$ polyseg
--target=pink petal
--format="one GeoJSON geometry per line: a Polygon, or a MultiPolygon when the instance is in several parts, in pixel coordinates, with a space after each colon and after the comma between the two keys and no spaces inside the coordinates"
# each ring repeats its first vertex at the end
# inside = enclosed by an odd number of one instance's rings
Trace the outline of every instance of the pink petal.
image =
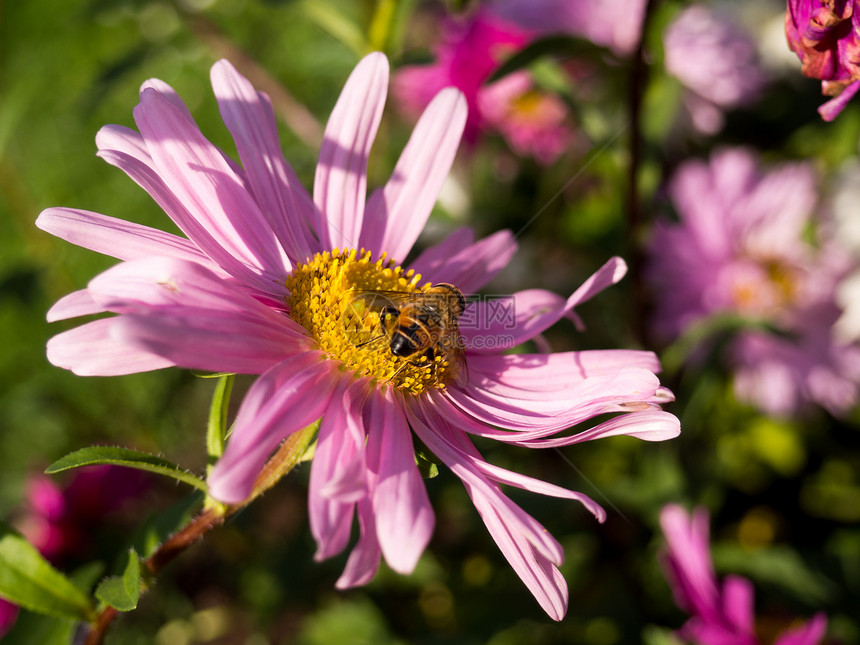
{"type": "MultiPolygon", "coordinates": [[[[536,493],[554,497],[579,501],[601,522],[605,521],[606,515],[603,509],[586,495],[492,465],[480,458],[475,451],[468,451],[452,446],[459,459],[469,464],[470,467],[496,482],[514,486],[536,493]]],[[[430,403],[423,401],[419,403],[425,418],[435,426],[445,424],[444,419],[440,419],[430,403]]]]}
{"type": "Polygon", "coordinates": [[[823,641],[827,626],[827,616],[823,613],[818,613],[804,625],[787,631],[778,637],[773,645],[818,645],[823,641]]]}
{"type": "Polygon", "coordinates": [[[572,445],[592,440],[624,435],[634,437],[641,440],[654,442],[667,440],[675,438],[680,434],[680,421],[672,414],[661,410],[650,409],[621,415],[603,422],[594,427],[569,436],[530,440],[522,439],[513,443],[520,446],[536,448],[553,448],[572,445]]]}
{"type": "Polygon", "coordinates": [[[158,257],[122,263],[94,278],[89,285],[89,292],[98,304],[112,311],[125,314],[113,325],[112,338],[117,342],[142,348],[148,352],[162,356],[183,367],[214,371],[262,373],[294,352],[308,348],[309,342],[299,326],[281,312],[275,311],[220,279],[203,267],[194,263],[158,257]]]}
{"type": "MultiPolygon", "coordinates": [[[[167,83],[159,79],[151,78],[144,82],[140,87],[139,94],[142,94],[145,90],[150,89],[163,96],[190,124],[199,129],[190,111],[185,103],[176,91],[167,83]]],[[[234,172],[240,177],[244,178],[244,172],[241,166],[218,148],[219,153],[234,172]]]]}
{"type": "Polygon", "coordinates": [[[341,381],[323,415],[311,469],[309,489],[309,516],[311,531],[317,543],[316,560],[321,560],[335,555],[344,549],[349,541],[353,512],[356,502],[366,496],[365,430],[362,419],[362,408],[367,392],[367,379],[351,382],[341,381]]]}
{"type": "Polygon", "coordinates": [[[660,366],[657,357],[652,352],[632,350],[590,350],[579,352],[562,352],[551,354],[507,354],[489,355],[469,354],[468,359],[469,382],[472,386],[502,395],[522,399],[539,399],[543,400],[567,397],[567,392],[574,383],[592,377],[607,377],[618,373],[623,367],[637,367],[654,372],[659,371],[660,366]]]}
{"type": "Polygon", "coordinates": [[[445,282],[456,285],[464,294],[472,294],[484,286],[506,266],[518,248],[510,231],[501,230],[477,242],[446,258],[439,266],[423,275],[427,279],[435,283],[445,282]]]}
{"type": "Polygon", "coordinates": [[[446,463],[461,480],[496,543],[511,565],[547,613],[555,620],[560,620],[566,611],[567,603],[567,587],[563,578],[554,565],[561,562],[563,555],[561,547],[546,531],[543,527],[502,494],[497,485],[489,481],[461,458],[462,451],[477,454],[465,438],[443,424],[430,428],[411,406],[410,422],[416,433],[433,453],[446,463]]]}
{"type": "Polygon", "coordinates": [[[430,450],[450,468],[470,488],[482,491],[505,516],[506,521],[526,535],[536,550],[556,564],[560,564],[563,558],[563,550],[556,540],[535,520],[503,494],[497,485],[472,466],[473,459],[467,460],[463,458],[463,453],[477,460],[482,460],[481,456],[464,434],[451,427],[437,415],[430,418],[423,417],[419,407],[414,404],[409,408],[411,424],[416,433],[430,450]]]}
{"type": "Polygon", "coordinates": [[[319,216],[310,196],[305,190],[294,171],[283,156],[274,113],[267,98],[254,90],[253,85],[226,60],[220,60],[211,69],[212,84],[224,122],[232,134],[251,188],[264,216],[291,259],[306,262],[318,249],[310,234],[309,224],[318,220],[319,216]]]}
{"type": "Polygon", "coordinates": [[[487,299],[469,304],[461,319],[460,331],[469,354],[497,354],[506,349],[510,349],[534,337],[553,324],[562,317],[566,301],[562,297],[548,291],[537,289],[532,289],[515,293],[500,299],[487,299]]]}
{"type": "Polygon", "coordinates": [[[67,369],[80,376],[115,376],[143,372],[174,366],[170,360],[143,350],[133,345],[114,338],[112,329],[118,322],[120,318],[107,318],[94,321],[54,336],[47,342],[47,358],[55,366],[67,369]]]}
{"type": "Polygon", "coordinates": [[[68,208],[48,208],[41,213],[35,222],[37,227],[68,242],[96,252],[123,260],[129,260],[153,256],[168,256],[197,262],[215,271],[219,271],[218,267],[214,264],[188,240],[163,231],[88,211],[68,208]]]}
{"type": "Polygon", "coordinates": [[[821,105],[818,109],[818,111],[824,121],[833,121],[841,112],[850,100],[857,92],[860,87],[860,80],[855,80],[844,88],[842,92],[836,97],[821,105]]]}
{"type": "Polygon", "coordinates": [[[387,184],[372,194],[367,204],[361,237],[360,246],[374,252],[375,258],[385,251],[391,259],[404,260],[424,227],[456,155],[466,118],[467,107],[463,95],[455,88],[447,88],[436,95],[419,120],[387,184]]]}
{"type": "Polygon", "coordinates": [[[50,322],[105,312],[105,309],[94,301],[87,290],[78,290],[63,297],[54,304],[49,310],[46,315],[47,322],[50,322]]]}
{"type": "Polygon", "coordinates": [[[535,337],[566,315],[570,315],[574,307],[586,301],[607,287],[621,279],[626,271],[626,264],[619,258],[612,258],[590,277],[566,300],[549,292],[535,289],[519,292],[502,301],[482,301],[474,304],[475,311],[466,313],[479,323],[471,326],[461,325],[461,331],[466,347],[473,353],[497,353],[501,350],[514,347],[535,337]]]}
{"type": "Polygon", "coordinates": [[[725,578],[723,582],[722,594],[723,614],[736,631],[754,636],[755,630],[754,589],[752,583],[747,579],[734,575],[730,575],[725,578]]]}
{"type": "Polygon", "coordinates": [[[360,529],[360,538],[350,554],[343,572],[335,585],[338,589],[346,589],[367,584],[375,575],[379,566],[381,555],[381,551],[375,525],[376,515],[372,507],[372,501],[368,498],[363,498],[357,504],[357,512],[360,529]]]}
{"type": "Polygon", "coordinates": [[[442,267],[447,260],[469,246],[474,243],[474,233],[470,227],[462,227],[455,230],[439,243],[425,249],[410,265],[413,270],[423,276],[432,275],[442,267]]]}
{"type": "Polygon", "coordinates": [[[142,83],[139,91],[141,94],[147,89],[152,89],[159,93],[173,105],[183,117],[191,123],[196,125],[195,121],[192,114],[185,103],[179,95],[168,83],[156,78],[150,78],[142,83]]]}
{"type": "Polygon", "coordinates": [[[560,621],[566,613],[568,602],[568,588],[563,576],[549,559],[536,552],[527,537],[514,530],[494,505],[479,492],[467,488],[474,504],[495,542],[507,560],[546,613],[554,620],[560,621]]]}
{"type": "Polygon", "coordinates": [[[666,561],[669,566],[670,580],[678,607],[703,617],[714,617],[719,615],[719,593],[710,555],[708,519],[707,511],[703,508],[697,508],[691,518],[684,509],[677,505],[666,505],[660,513],[660,524],[667,543],[666,561]]]}
{"type": "Polygon", "coordinates": [[[147,191],[165,212],[199,249],[217,265],[244,284],[275,297],[283,296],[286,291],[282,281],[275,281],[262,276],[255,267],[249,267],[233,255],[230,244],[226,247],[214,238],[203,222],[197,220],[174,193],[169,189],[160,176],[141,136],[132,130],[118,126],[105,126],[99,132],[96,139],[99,149],[98,156],[122,170],[139,185],[147,191]]]}
{"type": "Polygon", "coordinates": [[[647,403],[659,388],[658,380],[650,371],[639,368],[624,368],[614,375],[593,377],[572,385],[566,401],[549,401],[529,400],[528,409],[506,397],[472,387],[466,391],[450,387],[444,396],[434,392],[429,394],[440,406],[440,412],[444,413],[451,408],[444,401],[450,401],[468,415],[487,424],[522,431],[521,439],[534,439],[565,429],[603,413],[628,411],[630,404],[647,403]]]}
{"type": "MultiPolygon", "coordinates": [[[[532,413],[524,411],[519,417],[523,424],[518,427],[506,430],[493,427],[488,416],[477,416],[453,404],[447,397],[430,394],[435,412],[455,427],[466,433],[520,446],[534,448],[548,448],[565,446],[600,438],[625,434],[652,441],[672,438],[677,435],[679,423],[675,416],[658,410],[649,410],[622,415],[603,422],[592,428],[572,435],[552,437],[557,433],[575,424],[576,420],[564,420],[558,423],[528,423],[532,413]]],[[[588,418],[600,413],[594,409],[581,416],[588,418]]]]}
{"type": "Polygon", "coordinates": [[[246,190],[242,180],[227,163],[219,150],[206,139],[193,123],[189,122],[170,101],[153,89],[145,89],[141,94],[141,101],[134,110],[135,119],[160,177],[168,188],[191,215],[225,250],[262,278],[277,281],[289,271],[291,265],[258,207],[246,190]]]}
{"type": "Polygon", "coordinates": [[[389,63],[383,54],[375,52],[362,59],[351,74],[331,114],[325,130],[314,182],[314,200],[323,219],[317,227],[321,248],[358,248],[365,206],[367,165],[370,150],[378,128],[387,93],[389,63]]]}
{"type": "Polygon", "coordinates": [[[313,351],[292,356],[281,362],[260,377],[250,388],[241,405],[223,456],[215,465],[209,477],[209,492],[212,497],[224,503],[240,503],[248,497],[263,466],[276,447],[290,434],[306,427],[318,419],[329,404],[335,379],[331,364],[321,352],[313,351]]]}
{"type": "Polygon", "coordinates": [[[379,474],[373,499],[373,508],[376,515],[376,529],[383,555],[391,568],[401,574],[411,574],[433,533],[435,518],[424,483],[416,465],[411,434],[403,409],[405,405],[401,397],[395,398],[389,389],[374,396],[370,400],[368,424],[372,428],[368,440],[368,466],[379,474]]]}

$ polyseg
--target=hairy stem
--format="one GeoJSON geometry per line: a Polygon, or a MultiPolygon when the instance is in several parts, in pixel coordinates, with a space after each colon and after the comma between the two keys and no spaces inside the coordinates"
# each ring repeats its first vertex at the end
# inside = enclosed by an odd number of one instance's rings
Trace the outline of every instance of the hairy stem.
{"type": "Polygon", "coordinates": [[[643,346],[647,346],[647,332],[645,322],[647,318],[647,302],[643,277],[642,224],[642,212],[639,187],[639,177],[642,153],[641,115],[643,94],[647,78],[647,64],[645,58],[645,41],[651,17],[659,0],[648,0],[644,9],[638,44],[633,54],[628,99],[631,128],[630,134],[627,201],[628,229],[628,250],[630,261],[634,308],[634,333],[636,338],[643,346]]]}
{"type": "MultiPolygon", "coordinates": [[[[169,563],[199,541],[212,530],[224,524],[226,519],[245,507],[275,484],[301,461],[318,428],[318,422],[289,436],[262,469],[256,480],[252,493],[246,501],[240,504],[225,506],[221,505],[208,507],[203,510],[163,543],[142,563],[153,578],[169,563]]],[[[82,642],[86,645],[100,645],[118,613],[113,607],[107,606],[99,613],[96,621],[89,625],[82,642]]]]}

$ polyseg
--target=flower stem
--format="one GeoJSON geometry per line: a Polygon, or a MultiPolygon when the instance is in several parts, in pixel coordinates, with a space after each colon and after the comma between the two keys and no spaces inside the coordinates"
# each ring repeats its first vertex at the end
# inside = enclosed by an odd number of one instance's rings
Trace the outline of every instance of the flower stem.
{"type": "Polygon", "coordinates": [[[639,38],[632,60],[628,99],[631,128],[629,154],[627,207],[628,223],[628,242],[634,305],[635,309],[633,319],[635,337],[643,346],[647,346],[647,303],[642,268],[643,264],[641,204],[639,190],[639,177],[642,154],[641,114],[644,89],[647,79],[647,64],[645,58],[645,41],[651,17],[659,0],[647,0],[644,10],[639,38]]]}
{"type": "MultiPolygon", "coordinates": [[[[308,448],[318,429],[318,422],[298,432],[294,433],[288,437],[265,465],[258,476],[251,494],[243,503],[229,506],[217,505],[206,507],[187,524],[164,542],[142,563],[153,579],[169,563],[199,541],[212,530],[224,524],[226,519],[245,507],[255,499],[274,485],[304,459],[308,448]]],[[[98,615],[96,621],[89,626],[82,642],[86,645],[100,645],[118,613],[116,609],[107,605],[98,615]]]]}

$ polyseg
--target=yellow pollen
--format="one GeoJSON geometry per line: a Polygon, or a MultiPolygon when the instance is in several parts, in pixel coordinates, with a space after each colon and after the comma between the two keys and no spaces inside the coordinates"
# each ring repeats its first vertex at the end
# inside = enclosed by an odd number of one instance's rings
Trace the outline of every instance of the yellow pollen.
{"type": "Polygon", "coordinates": [[[284,283],[290,292],[289,301],[290,317],[305,328],[329,357],[340,362],[357,377],[370,376],[381,384],[388,384],[411,394],[418,394],[429,388],[443,389],[452,375],[445,360],[437,355],[432,363],[420,354],[404,357],[394,355],[389,347],[390,333],[385,332],[380,316],[390,316],[357,296],[375,291],[394,291],[406,293],[420,293],[431,287],[430,282],[418,287],[421,276],[410,270],[406,272],[383,254],[378,260],[372,261],[370,252],[334,249],[314,256],[307,264],[297,264],[284,283]]]}

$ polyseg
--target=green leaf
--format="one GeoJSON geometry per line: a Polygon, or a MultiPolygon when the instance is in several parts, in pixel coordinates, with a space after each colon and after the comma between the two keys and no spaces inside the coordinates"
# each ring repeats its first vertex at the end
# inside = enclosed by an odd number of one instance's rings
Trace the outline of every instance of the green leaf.
{"type": "Polygon", "coordinates": [[[54,462],[45,471],[48,475],[83,466],[102,464],[118,465],[152,472],[170,477],[205,492],[207,487],[205,482],[191,473],[163,458],[155,455],[121,447],[107,446],[92,446],[71,453],[54,462]]]}
{"type": "Polygon", "coordinates": [[[358,25],[328,3],[317,0],[306,0],[297,6],[305,18],[314,23],[350,49],[358,56],[362,56],[370,51],[370,45],[364,36],[363,31],[358,25]]]}
{"type": "Polygon", "coordinates": [[[436,477],[439,473],[438,466],[440,462],[438,458],[427,448],[425,444],[416,437],[413,437],[415,462],[423,479],[431,479],[436,477]]]}
{"type": "Polygon", "coordinates": [[[133,549],[129,549],[127,562],[122,576],[111,576],[102,581],[96,589],[95,594],[98,599],[120,611],[130,611],[136,608],[139,600],[141,583],[140,572],[140,562],[137,554],[133,549]]]}
{"type": "Polygon", "coordinates": [[[227,376],[235,376],[235,373],[229,372],[200,372],[195,370],[191,370],[191,372],[195,377],[203,379],[218,379],[227,376]]]}
{"type": "Polygon", "coordinates": [[[234,377],[234,375],[224,375],[218,380],[211,404],[207,427],[207,453],[209,458],[210,466],[222,455],[227,433],[227,416],[234,377]]]}
{"type": "Polygon", "coordinates": [[[7,525],[0,523],[0,595],[20,606],[35,612],[61,617],[88,621],[94,619],[94,610],[88,597],[70,580],[50,565],[32,544],[7,525]]]}
{"type": "Polygon", "coordinates": [[[152,555],[162,543],[188,523],[204,499],[198,491],[194,493],[180,500],[150,516],[138,530],[133,538],[132,543],[140,555],[145,558],[152,555]]]}
{"type": "Polygon", "coordinates": [[[65,618],[59,618],[22,610],[18,615],[12,630],[1,638],[3,645],[32,645],[36,643],[40,645],[68,645],[73,642],[75,629],[79,622],[65,618]]]}

